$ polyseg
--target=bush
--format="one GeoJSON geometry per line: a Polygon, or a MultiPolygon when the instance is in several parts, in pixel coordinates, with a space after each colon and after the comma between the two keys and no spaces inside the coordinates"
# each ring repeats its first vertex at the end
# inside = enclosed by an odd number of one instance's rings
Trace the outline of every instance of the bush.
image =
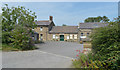
{"type": "Polygon", "coordinates": [[[102,55],[107,54],[113,51],[117,51],[120,50],[120,45],[119,47],[120,43],[120,37],[118,29],[118,25],[116,24],[112,25],[111,27],[111,25],[106,27],[103,27],[95,29],[93,34],[91,35],[92,41],[92,48],[94,53],[101,54],[102,55]]]}
{"type": "Polygon", "coordinates": [[[97,60],[98,62],[98,60],[102,63],[102,67],[104,68],[108,67],[107,68],[111,69],[115,69],[119,66],[118,61],[119,63],[120,48],[120,30],[118,26],[118,23],[113,22],[115,23],[106,27],[103,27],[95,29],[93,34],[91,35],[92,41],[92,51],[95,57],[94,58],[98,57],[100,58],[93,61],[95,62],[97,60]]]}
{"type": "Polygon", "coordinates": [[[87,68],[88,66],[88,62],[89,62],[87,58],[87,56],[82,53],[80,53],[79,57],[80,58],[74,61],[73,62],[73,63],[76,69],[77,68],[87,68]]]}
{"type": "Polygon", "coordinates": [[[119,61],[120,61],[120,57],[118,56],[112,56],[105,60],[103,60],[101,59],[105,57],[103,56],[102,56],[90,53],[87,55],[86,55],[82,53],[80,53],[79,58],[80,59],[77,59],[74,61],[73,62],[74,67],[77,68],[98,68],[102,69],[100,68],[114,69],[118,69],[118,66],[120,66],[119,61]]]}
{"type": "Polygon", "coordinates": [[[115,70],[119,68],[120,66],[120,28],[118,27],[118,23],[113,22],[115,23],[106,27],[104,27],[98,28],[93,31],[93,34],[91,34],[92,42],[91,40],[92,44],[92,53],[91,53],[86,56],[83,54],[81,55],[80,53],[79,58],[77,61],[73,62],[75,67],[77,64],[81,69],[81,67],[86,68],[86,67],[89,68],[105,68],[115,70]]]}
{"type": "Polygon", "coordinates": [[[21,50],[30,50],[35,49],[34,43],[31,37],[30,36],[29,30],[27,28],[19,26],[15,26],[17,27],[11,32],[11,36],[10,40],[12,41],[11,44],[13,47],[21,50]]]}

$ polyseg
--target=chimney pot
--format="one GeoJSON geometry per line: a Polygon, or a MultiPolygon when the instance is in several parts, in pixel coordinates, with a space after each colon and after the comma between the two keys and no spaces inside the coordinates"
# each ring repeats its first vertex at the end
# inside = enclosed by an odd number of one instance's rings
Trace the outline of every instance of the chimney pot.
{"type": "Polygon", "coordinates": [[[52,21],[53,21],[53,16],[49,16],[49,20],[52,21]]]}

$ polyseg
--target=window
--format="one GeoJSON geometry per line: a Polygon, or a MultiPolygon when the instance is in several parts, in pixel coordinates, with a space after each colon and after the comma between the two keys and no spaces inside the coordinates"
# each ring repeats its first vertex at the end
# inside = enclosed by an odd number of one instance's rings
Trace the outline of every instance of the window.
{"type": "Polygon", "coordinates": [[[58,36],[56,36],[56,39],[58,39],[58,36]]]}
{"type": "Polygon", "coordinates": [[[40,40],[43,40],[43,34],[40,34],[40,40]]]}
{"type": "Polygon", "coordinates": [[[81,33],[81,36],[83,36],[83,33],[81,33]]]}
{"type": "Polygon", "coordinates": [[[70,39],[73,39],[73,35],[70,35],[70,39]]]}
{"type": "Polygon", "coordinates": [[[53,35],[53,39],[55,39],[55,35],[53,35]]]}
{"type": "Polygon", "coordinates": [[[74,39],[77,39],[77,35],[78,34],[74,35],[74,39]]]}
{"type": "Polygon", "coordinates": [[[89,33],[87,33],[87,36],[89,36],[89,33]]]}
{"type": "Polygon", "coordinates": [[[69,36],[67,36],[67,39],[69,39],[69,36]]]}
{"type": "Polygon", "coordinates": [[[43,29],[43,27],[40,27],[40,31],[44,30],[43,29]]]}

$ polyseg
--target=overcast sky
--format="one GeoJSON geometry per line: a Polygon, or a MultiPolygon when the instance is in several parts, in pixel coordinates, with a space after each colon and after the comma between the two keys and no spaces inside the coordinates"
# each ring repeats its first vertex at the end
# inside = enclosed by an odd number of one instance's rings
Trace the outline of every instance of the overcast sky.
{"type": "Polygon", "coordinates": [[[60,25],[59,26],[63,24],[70,25],[78,25],[79,22],[83,22],[85,18],[86,19],[88,17],[104,16],[104,15],[108,17],[112,20],[113,18],[118,16],[118,2],[11,2],[7,3],[9,2],[5,2],[2,4],[6,4],[6,3],[10,6],[8,7],[17,6],[23,6],[27,9],[29,9],[33,11],[34,12],[36,12],[37,18],[37,20],[48,20],[49,18],[49,16],[53,16],[55,18],[53,18],[56,25],[60,25]]]}

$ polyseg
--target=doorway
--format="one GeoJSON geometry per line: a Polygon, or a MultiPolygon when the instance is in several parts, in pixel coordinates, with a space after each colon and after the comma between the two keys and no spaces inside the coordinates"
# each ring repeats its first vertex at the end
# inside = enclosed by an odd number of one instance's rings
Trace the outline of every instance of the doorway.
{"type": "Polygon", "coordinates": [[[64,35],[60,35],[60,41],[64,41],[64,35]]]}

